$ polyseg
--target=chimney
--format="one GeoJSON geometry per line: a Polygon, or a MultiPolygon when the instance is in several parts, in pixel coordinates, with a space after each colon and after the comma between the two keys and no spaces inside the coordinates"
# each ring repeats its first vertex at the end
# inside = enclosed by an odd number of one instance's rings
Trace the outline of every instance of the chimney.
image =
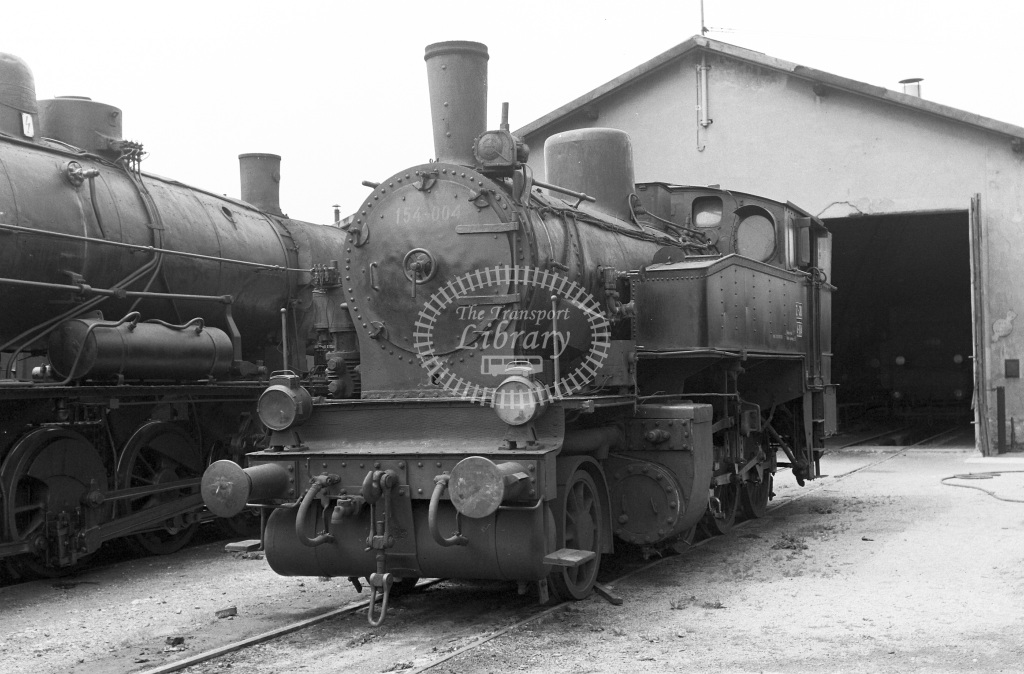
{"type": "Polygon", "coordinates": [[[899,81],[903,86],[903,93],[914,97],[921,98],[921,83],[924,78],[909,78],[899,81]]]}
{"type": "Polygon", "coordinates": [[[284,215],[280,207],[279,189],[280,185],[280,168],[281,156],[274,154],[260,153],[239,154],[241,193],[241,200],[246,202],[265,212],[280,216],[284,215]]]}
{"type": "Polygon", "coordinates": [[[488,52],[485,44],[466,41],[452,41],[430,44],[425,50],[435,153],[438,161],[468,166],[474,166],[473,140],[486,130],[487,68],[488,52]]]}

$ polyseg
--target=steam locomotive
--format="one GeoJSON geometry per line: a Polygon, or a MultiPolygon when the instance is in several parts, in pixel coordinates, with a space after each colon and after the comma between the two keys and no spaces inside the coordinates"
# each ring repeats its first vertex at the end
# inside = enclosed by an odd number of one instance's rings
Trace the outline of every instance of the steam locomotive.
{"type": "Polygon", "coordinates": [[[423,577],[503,579],[536,586],[539,597],[585,598],[593,591],[601,558],[620,543],[652,549],[687,545],[699,525],[712,532],[728,531],[741,511],[755,517],[765,514],[777,468],[789,467],[801,484],[818,476],[824,438],[835,429],[835,395],[830,380],[830,236],[821,222],[793,205],[720,189],[634,182],[629,136],[617,130],[596,128],[567,131],[546,140],[544,181],[532,176],[528,147],[509,131],[506,106],[500,129],[486,130],[486,47],[475,41],[431,44],[425,51],[437,159],[404,169],[377,184],[346,227],[337,277],[317,287],[327,297],[329,334],[336,325],[353,326],[355,342],[335,346],[327,367],[342,371],[358,358],[359,390],[317,395],[296,371],[275,374],[258,401],[259,420],[270,430],[267,448],[247,454],[248,467],[219,460],[204,473],[201,493],[210,510],[227,517],[254,503],[268,509],[262,540],[269,565],[279,574],[347,577],[361,590],[363,577],[372,589],[371,625],[384,621],[391,592],[423,577]]]}
{"type": "MultiPolygon", "coordinates": [[[[338,274],[325,254],[346,245],[341,230],[288,219],[278,205],[279,156],[261,154],[241,155],[242,200],[226,198],[140,171],[144,146],[123,139],[121,110],[79,96],[37,101],[31,71],[19,58],[0,54],[0,303],[5,317],[0,326],[0,559],[25,570],[53,573],[73,567],[108,540],[128,536],[153,553],[170,553],[185,544],[208,513],[199,494],[200,476],[213,459],[241,458],[265,437],[254,408],[270,372],[292,366],[308,371],[307,350],[325,360],[325,343],[346,341],[327,335],[318,280],[338,274]]],[[[320,368],[324,392],[356,386],[348,372],[334,373],[331,383],[320,368]]]]}

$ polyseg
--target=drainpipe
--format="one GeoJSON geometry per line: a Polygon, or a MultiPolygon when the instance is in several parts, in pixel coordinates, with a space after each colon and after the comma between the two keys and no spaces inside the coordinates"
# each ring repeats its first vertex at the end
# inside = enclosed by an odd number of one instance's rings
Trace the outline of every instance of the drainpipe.
{"type": "Polygon", "coordinates": [[[700,112],[700,123],[701,127],[706,128],[714,121],[709,118],[708,101],[708,72],[710,69],[706,64],[706,55],[702,53],[701,60],[701,65],[697,68],[700,91],[700,98],[698,105],[700,112]]]}

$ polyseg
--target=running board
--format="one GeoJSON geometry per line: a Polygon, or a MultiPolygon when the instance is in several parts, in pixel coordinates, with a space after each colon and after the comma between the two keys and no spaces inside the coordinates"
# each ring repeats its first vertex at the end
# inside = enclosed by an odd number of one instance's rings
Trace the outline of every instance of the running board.
{"type": "Polygon", "coordinates": [[[590,551],[566,548],[562,548],[545,556],[543,560],[544,564],[561,567],[574,568],[593,560],[596,556],[596,552],[590,551]]]}

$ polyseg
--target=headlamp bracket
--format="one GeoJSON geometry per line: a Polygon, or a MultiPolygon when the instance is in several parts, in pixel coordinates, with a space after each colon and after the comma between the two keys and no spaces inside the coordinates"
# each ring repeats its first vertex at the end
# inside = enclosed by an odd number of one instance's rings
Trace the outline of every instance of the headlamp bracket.
{"type": "Polygon", "coordinates": [[[530,421],[522,425],[515,426],[508,425],[501,445],[501,449],[510,450],[536,447],[538,443],[538,437],[535,426],[534,421],[530,421]]]}
{"type": "Polygon", "coordinates": [[[293,427],[284,430],[271,432],[268,451],[304,451],[309,449],[303,443],[297,429],[293,427]]]}

